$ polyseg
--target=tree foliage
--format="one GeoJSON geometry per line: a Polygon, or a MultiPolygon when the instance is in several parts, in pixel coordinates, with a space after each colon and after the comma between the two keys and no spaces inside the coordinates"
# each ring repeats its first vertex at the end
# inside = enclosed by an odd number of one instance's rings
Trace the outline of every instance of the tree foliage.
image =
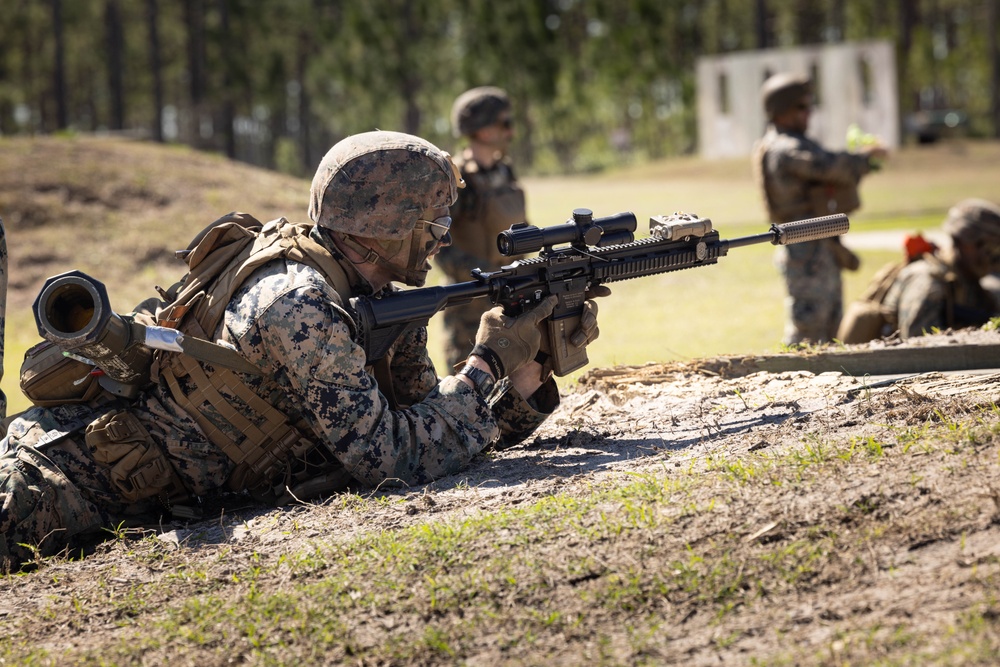
{"type": "Polygon", "coordinates": [[[307,175],[331,143],[351,133],[377,128],[414,132],[448,148],[453,145],[448,116],[453,99],[468,86],[490,84],[505,87],[513,97],[519,130],[514,152],[524,169],[555,172],[595,169],[614,163],[694,151],[695,62],[699,56],[751,49],[880,38],[896,43],[903,113],[928,108],[956,107],[967,111],[976,134],[1000,136],[1000,58],[997,53],[998,0],[793,0],[512,0],[468,3],[455,0],[286,0],[270,3],[247,0],[7,0],[0,25],[0,134],[113,131],[228,153],[231,157],[307,175]]]}

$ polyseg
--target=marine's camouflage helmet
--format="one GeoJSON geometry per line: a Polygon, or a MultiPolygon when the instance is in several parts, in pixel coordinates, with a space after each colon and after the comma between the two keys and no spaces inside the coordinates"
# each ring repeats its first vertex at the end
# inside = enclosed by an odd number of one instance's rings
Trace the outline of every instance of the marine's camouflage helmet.
{"type": "Polygon", "coordinates": [[[423,139],[404,133],[388,131],[372,131],[351,136],[335,144],[323,158],[312,181],[310,197],[309,218],[319,226],[350,235],[383,240],[405,239],[412,231],[421,213],[428,208],[450,207],[456,200],[460,177],[450,155],[423,139]]]}
{"type": "Polygon", "coordinates": [[[812,83],[809,78],[802,75],[787,73],[779,73],[771,76],[763,83],[761,90],[761,99],[768,119],[772,120],[777,116],[786,111],[801,100],[804,95],[812,94],[813,90],[812,83]]]}
{"type": "Polygon", "coordinates": [[[451,115],[453,133],[456,137],[461,136],[470,136],[475,132],[496,122],[501,112],[510,109],[511,105],[508,95],[503,89],[492,86],[484,86],[471,89],[461,94],[454,102],[451,115]]]}
{"type": "Polygon", "coordinates": [[[986,200],[974,198],[969,198],[961,201],[950,209],[947,217],[943,225],[944,231],[954,238],[973,243],[982,243],[996,246],[1000,246],[1000,207],[986,200]]]}

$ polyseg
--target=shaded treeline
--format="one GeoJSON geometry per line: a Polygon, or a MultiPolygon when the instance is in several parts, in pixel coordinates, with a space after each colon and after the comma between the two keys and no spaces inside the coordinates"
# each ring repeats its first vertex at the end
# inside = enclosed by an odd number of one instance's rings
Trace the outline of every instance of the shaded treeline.
{"type": "Polygon", "coordinates": [[[694,67],[697,56],[752,49],[884,38],[897,44],[902,111],[953,106],[969,112],[973,134],[1000,137],[1000,58],[996,41],[1000,0],[613,0],[15,0],[4,0],[0,25],[0,134],[50,133],[62,130],[124,132],[159,141],[178,142],[293,173],[308,174],[331,143],[348,134],[375,128],[404,130],[451,147],[448,114],[453,98],[467,87],[489,83],[506,87],[514,97],[519,131],[514,152],[523,169],[548,172],[592,169],[616,162],[690,152],[695,148],[694,67]]]}

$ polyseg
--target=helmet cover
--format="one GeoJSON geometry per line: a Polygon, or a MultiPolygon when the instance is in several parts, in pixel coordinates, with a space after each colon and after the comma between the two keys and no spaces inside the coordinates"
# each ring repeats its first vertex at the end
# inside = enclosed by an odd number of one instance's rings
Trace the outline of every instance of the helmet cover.
{"type": "Polygon", "coordinates": [[[310,194],[309,218],[321,227],[346,234],[369,238],[399,240],[409,236],[422,212],[428,209],[449,207],[457,200],[457,189],[462,185],[460,176],[449,154],[423,139],[404,133],[388,131],[373,131],[350,136],[335,144],[323,158],[313,178],[310,194]]]}
{"type": "Polygon", "coordinates": [[[510,109],[511,106],[508,95],[503,89],[492,86],[483,86],[471,89],[461,94],[454,102],[451,115],[453,132],[454,136],[470,136],[477,131],[496,122],[501,112],[510,109]]]}
{"type": "Polygon", "coordinates": [[[761,98],[766,113],[769,119],[773,119],[791,108],[800,101],[802,97],[813,92],[812,82],[806,77],[801,75],[788,73],[778,73],[768,78],[761,87],[761,98]]]}

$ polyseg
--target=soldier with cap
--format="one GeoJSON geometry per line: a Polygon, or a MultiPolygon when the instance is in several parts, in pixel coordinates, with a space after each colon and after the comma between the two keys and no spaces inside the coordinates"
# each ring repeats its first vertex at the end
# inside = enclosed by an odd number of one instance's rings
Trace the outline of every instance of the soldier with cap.
{"type": "MultiPolygon", "coordinates": [[[[455,160],[466,184],[451,210],[453,243],[439,253],[436,261],[453,283],[471,280],[470,269],[478,268],[488,271],[518,258],[501,256],[496,245],[497,234],[514,224],[526,220],[525,195],[518,182],[506,153],[513,135],[513,122],[509,97],[503,89],[483,85],[464,92],[454,102],[451,115],[453,132],[456,137],[466,137],[468,144],[455,160]]],[[[475,335],[485,306],[479,299],[467,304],[447,309],[443,316],[448,339],[446,343],[446,361],[452,368],[463,362],[475,335]]]]}
{"type": "MultiPolygon", "coordinates": [[[[535,359],[540,343],[539,322],[552,312],[554,296],[514,319],[497,308],[484,312],[475,338],[476,350],[459,373],[439,379],[427,354],[425,328],[405,333],[374,369],[357,342],[349,297],[392,291],[392,281],[422,286],[433,256],[449,243],[450,211],[462,182],[448,154],[414,135],[379,131],[350,136],[330,149],[314,175],[309,212],[312,224],[293,224],[282,218],[265,224],[249,245],[218,273],[217,284],[235,275],[230,284],[198,286],[199,295],[177,309],[190,277],[165,292],[155,311],[158,322],[176,320],[181,331],[206,329],[205,339],[221,341],[260,371],[239,372],[176,352],[157,352],[149,383],[131,401],[113,397],[31,408],[13,420],[0,447],[0,558],[15,567],[37,555],[54,554],[99,531],[133,523],[154,525],[162,515],[192,515],[199,501],[225,490],[248,493],[271,504],[305,499],[351,486],[418,485],[460,470],[484,448],[509,446],[530,434],[559,403],[558,389],[535,359]]],[[[192,244],[195,256],[223,230],[237,236],[245,214],[230,214],[192,244]]],[[[596,307],[589,301],[579,329],[586,342],[597,336],[596,307]]]]}
{"type": "MultiPolygon", "coordinates": [[[[769,122],[765,135],[756,143],[752,165],[762,188],[770,222],[781,223],[837,213],[848,213],[860,206],[857,190],[860,179],[872,170],[874,161],[886,157],[887,152],[881,145],[867,146],[858,153],[828,151],[806,136],[813,104],[812,85],[808,78],[786,73],[770,76],[761,89],[762,100],[769,122]]],[[[783,339],[784,344],[819,343],[833,340],[843,313],[841,269],[857,269],[859,260],[835,238],[778,247],[775,260],[786,284],[786,317],[783,339]]]]}
{"type": "Polygon", "coordinates": [[[984,289],[981,282],[984,277],[1000,270],[1000,207],[983,199],[966,199],[951,208],[942,227],[951,239],[951,245],[936,252],[930,247],[916,259],[907,263],[896,275],[882,302],[883,310],[887,315],[889,332],[898,331],[903,339],[938,330],[979,326],[1000,315],[1000,305],[994,295],[984,289]]]}

